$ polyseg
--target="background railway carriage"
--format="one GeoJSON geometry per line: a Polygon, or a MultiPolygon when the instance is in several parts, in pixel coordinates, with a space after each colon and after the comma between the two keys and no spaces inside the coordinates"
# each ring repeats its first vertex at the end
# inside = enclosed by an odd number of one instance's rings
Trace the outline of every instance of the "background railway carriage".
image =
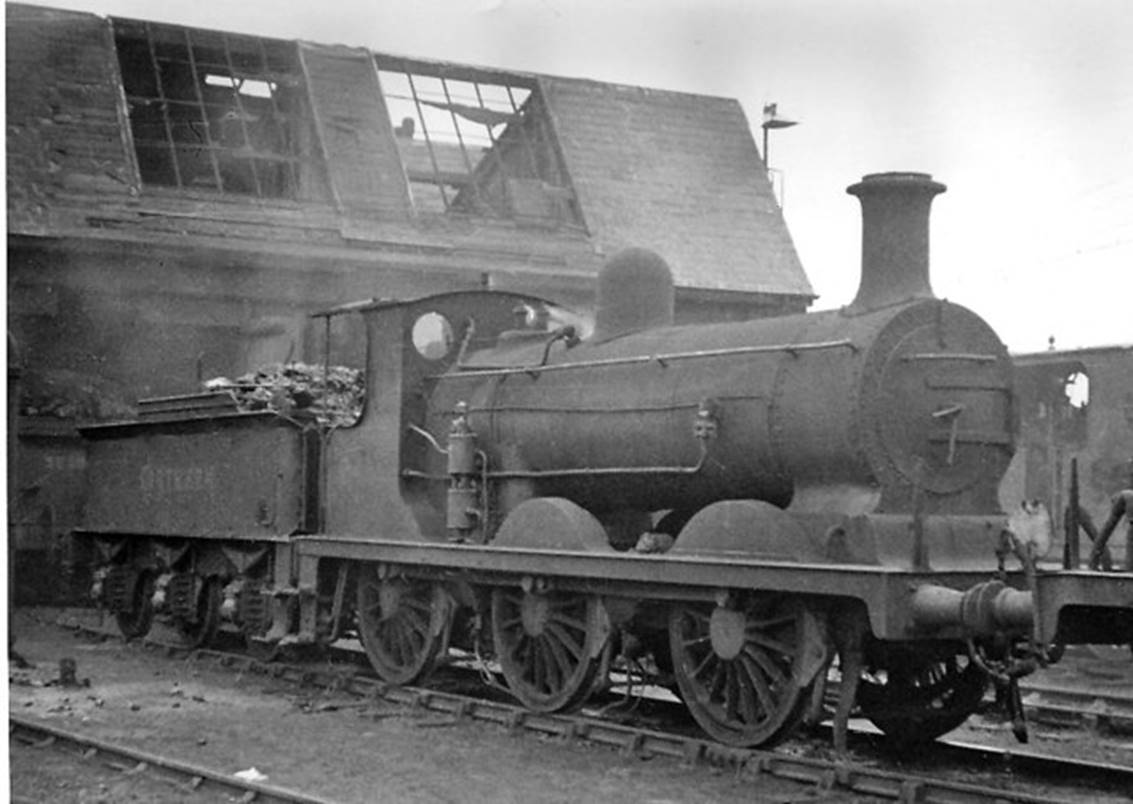
{"type": "Polygon", "coordinates": [[[844,681],[835,722],[839,741],[853,704],[899,740],[930,739],[960,724],[979,705],[990,677],[1017,703],[1017,677],[1056,656],[1050,646],[1073,641],[1129,641],[1133,599],[1128,576],[1037,570],[1028,545],[1012,535],[995,495],[1013,450],[1016,414],[1011,361],[996,334],[974,312],[932,297],[928,276],[928,212],[942,186],[921,173],[873,174],[849,189],[864,206],[862,282],[854,302],[841,310],[743,322],[673,327],[671,276],[658,255],[633,249],[612,258],[598,280],[598,313],[591,332],[542,299],[513,293],[474,291],[356,307],[366,326],[366,402],[358,423],[326,433],[310,420],[211,408],[206,398],[163,400],[137,422],[91,429],[92,506],[86,530],[104,556],[97,591],[128,633],[141,633],[155,614],[170,619],[193,641],[202,641],[222,620],[240,627],[254,645],[326,643],[356,631],[380,677],[399,684],[421,680],[452,645],[494,657],[512,693],[532,710],[553,711],[578,705],[605,681],[611,663],[650,656],[703,728],[716,739],[743,745],[768,744],[817,711],[828,666],[837,658],[844,681]]]}

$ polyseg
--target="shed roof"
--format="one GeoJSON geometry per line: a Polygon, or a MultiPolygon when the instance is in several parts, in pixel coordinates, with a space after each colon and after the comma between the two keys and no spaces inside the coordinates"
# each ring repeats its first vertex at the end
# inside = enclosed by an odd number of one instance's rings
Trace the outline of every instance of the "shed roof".
{"type": "Polygon", "coordinates": [[[645,246],[659,252],[669,263],[678,286],[814,296],[786,226],[742,108],[737,100],[546,76],[541,80],[570,178],[588,227],[600,248],[609,254],[625,246],[645,246]]]}
{"type": "MultiPolygon", "coordinates": [[[[575,281],[594,275],[607,255],[629,246],[652,248],[668,261],[678,288],[767,295],[805,304],[815,296],[795,250],[740,103],[730,99],[378,54],[365,49],[274,40],[136,21],[8,3],[8,221],[11,234],[191,240],[216,236],[244,248],[385,249],[391,243],[451,251],[453,266],[480,273],[485,259],[499,272],[531,273],[550,258],[549,272],[575,281]],[[146,129],[146,163],[136,155],[144,110],[169,108],[150,88],[157,60],[121,61],[134,43],[152,57],[153,40],[178,49],[184,39],[209,52],[244,48],[274,59],[250,80],[272,88],[268,76],[284,73],[303,96],[290,109],[299,155],[260,143],[245,130],[246,148],[218,140],[203,151],[172,136],[169,122],[146,129]],[[454,122],[502,114],[479,96],[480,83],[508,94],[507,128],[488,126],[486,143],[455,144],[437,135],[429,143],[393,128],[406,104],[432,126],[439,109],[454,122]],[[250,156],[298,166],[271,192],[257,179],[254,194],[241,195],[236,180],[247,172],[250,156]],[[400,74],[440,88],[399,98],[395,78],[400,74]],[[450,99],[445,81],[478,91],[450,99]],[[439,190],[448,197],[428,208],[428,190],[439,190]],[[153,161],[153,154],[177,153],[177,164],[153,161]],[[474,183],[480,196],[465,204],[464,186],[474,183]]],[[[208,104],[199,90],[178,103],[210,115],[221,89],[238,104],[268,106],[267,99],[241,96],[224,63],[204,69],[208,104]]],[[[194,60],[174,61],[180,77],[200,82],[194,60]]]]}

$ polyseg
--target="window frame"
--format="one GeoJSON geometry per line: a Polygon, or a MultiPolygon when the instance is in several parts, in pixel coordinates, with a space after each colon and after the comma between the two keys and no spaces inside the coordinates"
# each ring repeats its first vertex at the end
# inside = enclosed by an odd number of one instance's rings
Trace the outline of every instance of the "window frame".
{"type": "Polygon", "coordinates": [[[133,154],[143,192],[170,191],[215,198],[251,198],[267,202],[327,202],[330,188],[296,43],[119,17],[110,18],[133,154]]]}
{"type": "Polygon", "coordinates": [[[374,54],[379,81],[416,211],[423,213],[517,220],[584,230],[584,223],[538,80],[523,74],[374,54]],[[545,203],[546,210],[526,213],[516,207],[520,191],[538,206],[545,203]],[[407,137],[404,125],[407,119],[414,123],[407,137]]]}

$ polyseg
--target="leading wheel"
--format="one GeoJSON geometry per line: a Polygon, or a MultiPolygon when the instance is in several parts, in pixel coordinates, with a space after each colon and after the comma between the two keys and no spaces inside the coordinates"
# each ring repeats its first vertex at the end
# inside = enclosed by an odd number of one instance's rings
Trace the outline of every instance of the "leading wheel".
{"type": "Polygon", "coordinates": [[[451,612],[451,599],[440,584],[411,578],[381,578],[374,567],[362,572],[358,583],[357,600],[358,631],[372,666],[382,680],[393,684],[404,685],[419,681],[431,672],[438,658],[446,648],[451,612]]]}
{"type": "Polygon", "coordinates": [[[965,657],[953,656],[943,659],[922,658],[903,653],[886,657],[883,665],[863,674],[858,692],[858,701],[864,714],[896,744],[923,743],[934,739],[960,726],[980,705],[986,686],[986,676],[978,666],[965,657]]]}
{"type": "Polygon", "coordinates": [[[598,597],[571,593],[529,592],[514,588],[497,588],[492,595],[491,611],[495,652],[510,690],[527,708],[542,712],[562,711],[581,705],[592,691],[609,644],[609,624],[598,597]]]}
{"type": "Polygon", "coordinates": [[[802,715],[812,674],[805,671],[807,642],[815,637],[816,622],[803,606],[789,600],[752,596],[740,603],[723,606],[692,603],[674,604],[670,614],[669,633],[674,673],[687,708],[706,733],[723,742],[739,746],[767,745],[786,736],[802,715]]]}

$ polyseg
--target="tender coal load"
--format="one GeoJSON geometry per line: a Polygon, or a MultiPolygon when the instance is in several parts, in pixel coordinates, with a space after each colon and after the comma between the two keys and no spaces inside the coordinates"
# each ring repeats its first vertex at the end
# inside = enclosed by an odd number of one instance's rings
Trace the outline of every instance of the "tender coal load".
{"type": "Polygon", "coordinates": [[[271,410],[282,415],[306,414],[313,417],[320,426],[332,428],[354,425],[361,416],[365,394],[364,371],[342,366],[330,366],[328,371],[323,366],[300,363],[272,364],[232,380],[221,377],[207,381],[204,385],[208,391],[228,391],[241,411],[271,410]]]}

